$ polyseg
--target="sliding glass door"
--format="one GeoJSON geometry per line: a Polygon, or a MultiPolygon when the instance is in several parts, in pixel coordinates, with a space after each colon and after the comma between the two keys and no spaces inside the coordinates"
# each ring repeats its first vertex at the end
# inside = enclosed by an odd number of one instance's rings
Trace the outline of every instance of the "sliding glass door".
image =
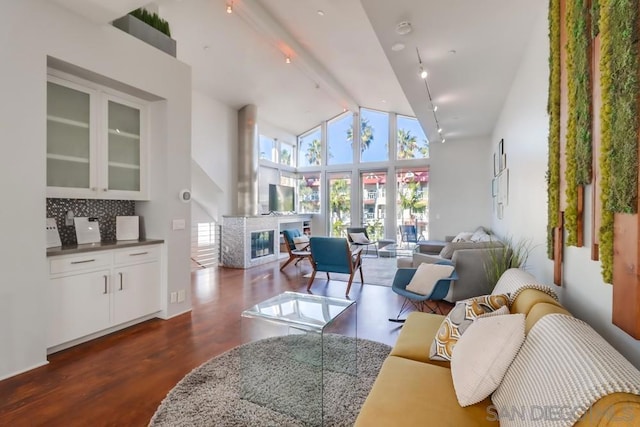
{"type": "Polygon", "coordinates": [[[351,172],[332,172],[327,174],[327,180],[329,195],[329,232],[330,236],[339,237],[346,237],[346,228],[351,226],[351,210],[350,206],[351,200],[351,172]]]}
{"type": "Polygon", "coordinates": [[[387,175],[386,171],[368,171],[360,173],[362,220],[362,225],[367,228],[367,234],[371,240],[378,240],[384,238],[384,227],[386,212],[386,189],[387,175]]]}
{"type": "Polygon", "coordinates": [[[404,227],[405,233],[408,231],[413,235],[411,240],[429,238],[428,231],[428,189],[429,177],[428,168],[413,168],[409,169],[398,169],[396,172],[396,212],[398,241],[404,241],[401,230],[401,226],[404,227]]]}

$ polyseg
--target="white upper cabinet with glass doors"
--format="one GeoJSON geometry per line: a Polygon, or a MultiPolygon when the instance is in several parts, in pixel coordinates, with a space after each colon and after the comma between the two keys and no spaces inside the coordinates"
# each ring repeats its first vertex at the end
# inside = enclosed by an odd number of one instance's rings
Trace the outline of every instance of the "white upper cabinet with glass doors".
{"type": "Polygon", "coordinates": [[[140,200],[148,200],[147,175],[146,109],[144,102],[89,83],[83,86],[82,81],[72,78],[68,79],[50,74],[47,85],[47,197],[140,200]]]}

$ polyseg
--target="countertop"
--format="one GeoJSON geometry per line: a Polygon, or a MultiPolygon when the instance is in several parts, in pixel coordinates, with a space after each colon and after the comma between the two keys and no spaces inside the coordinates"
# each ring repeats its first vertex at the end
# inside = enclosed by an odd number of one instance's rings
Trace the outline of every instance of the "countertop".
{"type": "Polygon", "coordinates": [[[46,253],[47,257],[67,255],[104,250],[118,249],[131,247],[160,244],[165,242],[164,240],[158,239],[142,239],[140,240],[116,241],[84,244],[80,245],[73,245],[50,248],[47,249],[46,253]]]}

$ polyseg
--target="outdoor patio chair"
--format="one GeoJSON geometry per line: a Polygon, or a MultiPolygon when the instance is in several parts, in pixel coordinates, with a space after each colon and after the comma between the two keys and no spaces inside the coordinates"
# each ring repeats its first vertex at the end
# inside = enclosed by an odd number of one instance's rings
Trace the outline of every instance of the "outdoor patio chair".
{"type": "Polygon", "coordinates": [[[346,230],[349,243],[353,246],[360,246],[365,249],[367,254],[369,253],[368,247],[372,245],[375,251],[375,256],[378,257],[378,241],[370,241],[367,231],[365,227],[348,227],[346,230]],[[366,239],[361,241],[356,241],[352,238],[352,234],[359,234],[359,233],[363,234],[366,239]]]}
{"type": "Polygon", "coordinates": [[[417,243],[419,239],[415,225],[400,225],[399,227],[401,242],[408,243],[417,243]]]}
{"type": "Polygon", "coordinates": [[[363,278],[361,258],[361,246],[352,251],[346,238],[328,237],[310,237],[310,243],[311,261],[313,269],[308,285],[307,292],[311,289],[312,284],[318,271],[326,272],[328,281],[330,278],[330,272],[341,273],[349,275],[348,283],[345,295],[348,296],[356,271],[360,271],[361,284],[363,282],[363,278]]]}

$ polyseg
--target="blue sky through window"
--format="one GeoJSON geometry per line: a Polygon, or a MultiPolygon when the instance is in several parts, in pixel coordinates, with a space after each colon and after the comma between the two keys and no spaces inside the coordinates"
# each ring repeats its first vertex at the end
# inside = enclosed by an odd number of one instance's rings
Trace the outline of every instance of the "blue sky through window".
{"type": "Polygon", "coordinates": [[[312,166],[321,165],[321,153],[319,149],[319,145],[321,140],[321,128],[319,127],[304,135],[299,138],[299,166],[312,166]],[[317,144],[313,142],[317,140],[317,144]]]}
{"type": "Polygon", "coordinates": [[[361,162],[388,161],[388,146],[389,124],[389,113],[361,108],[361,122],[369,123],[367,125],[371,128],[373,138],[368,147],[361,153],[361,162]]]}
{"type": "Polygon", "coordinates": [[[351,141],[347,139],[348,130],[352,127],[353,119],[353,113],[349,113],[341,116],[332,121],[327,124],[328,158],[328,164],[342,164],[353,163],[353,151],[351,141]]]}
{"type": "Polygon", "coordinates": [[[429,157],[428,150],[429,145],[425,134],[418,120],[411,117],[397,115],[398,141],[398,159],[414,158],[416,159],[429,157]],[[411,145],[410,149],[403,153],[401,152],[402,148],[399,140],[400,138],[400,134],[404,131],[409,137],[415,137],[414,145],[411,145]]]}

